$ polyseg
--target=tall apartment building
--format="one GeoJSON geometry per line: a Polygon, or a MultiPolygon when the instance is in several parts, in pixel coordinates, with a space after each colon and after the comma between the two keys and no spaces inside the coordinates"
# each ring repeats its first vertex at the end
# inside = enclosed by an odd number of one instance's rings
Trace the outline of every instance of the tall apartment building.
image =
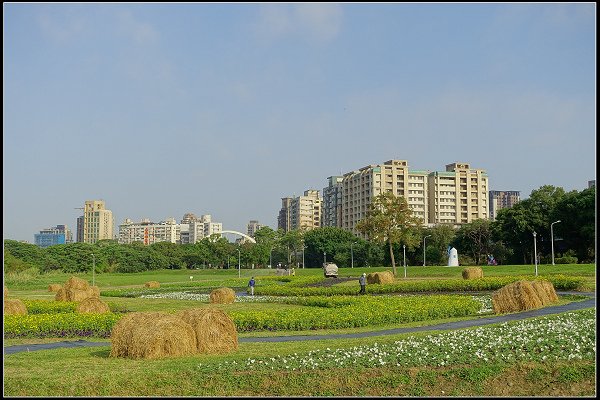
{"type": "Polygon", "coordinates": [[[328,186],[323,189],[322,212],[323,210],[322,226],[340,227],[342,218],[342,208],[343,176],[330,176],[328,179],[328,186]]]}
{"type": "Polygon", "coordinates": [[[370,165],[343,175],[342,183],[341,222],[338,226],[355,234],[360,234],[355,228],[357,223],[365,217],[372,198],[384,192],[390,192],[397,196],[403,196],[416,217],[420,218],[424,226],[429,226],[442,223],[457,225],[470,222],[478,218],[488,218],[488,202],[487,198],[488,182],[487,174],[482,170],[471,169],[469,164],[463,163],[446,164],[446,171],[438,172],[409,169],[407,160],[390,160],[381,164],[370,165]]]}
{"type": "Polygon", "coordinates": [[[58,225],[55,227],[41,230],[38,234],[34,234],[34,243],[40,247],[44,248],[52,245],[61,244],[65,244],[72,243],[72,232],[64,225],[58,225]]]}
{"type": "Polygon", "coordinates": [[[503,208],[509,208],[513,206],[520,201],[520,191],[489,191],[489,216],[491,220],[495,220],[497,215],[498,211],[503,208]]]}
{"type": "Polygon", "coordinates": [[[366,166],[356,171],[349,172],[343,175],[342,186],[342,192],[341,227],[354,233],[358,234],[355,228],[357,223],[366,216],[372,198],[384,192],[390,192],[397,196],[402,196],[406,199],[414,214],[426,223],[428,219],[428,212],[427,171],[410,170],[406,160],[390,160],[384,163],[366,166]]]}
{"type": "Polygon", "coordinates": [[[106,209],[104,200],[91,200],[85,202],[83,220],[83,243],[95,243],[100,240],[105,239],[113,239],[113,233],[114,219],[111,211],[106,209]]]}
{"type": "Polygon", "coordinates": [[[260,229],[263,225],[262,225],[256,220],[251,220],[247,225],[247,235],[251,237],[254,237],[255,232],[260,229]]]}
{"type": "Polygon", "coordinates": [[[168,218],[167,220],[156,223],[152,222],[148,219],[143,219],[138,223],[134,223],[131,219],[126,218],[123,223],[119,225],[119,233],[118,242],[122,244],[129,244],[133,242],[141,242],[145,245],[150,245],[159,242],[165,242],[178,243],[180,234],[178,226],[174,218],[168,218]]]}
{"type": "Polygon", "coordinates": [[[168,242],[182,244],[195,243],[212,234],[220,234],[222,231],[222,223],[212,222],[210,215],[202,215],[199,219],[192,214],[185,214],[179,225],[174,218],[168,218],[164,221],[158,223],[152,222],[148,219],[143,219],[140,223],[135,223],[130,219],[125,219],[124,223],[119,226],[119,243],[125,244],[129,244],[136,241],[141,242],[145,245],[149,245],[159,242],[168,242]]]}
{"type": "Polygon", "coordinates": [[[286,232],[297,229],[304,230],[310,230],[316,228],[321,227],[322,201],[318,190],[309,189],[305,191],[303,196],[282,198],[282,208],[279,213],[278,220],[278,229],[282,229],[286,232]]]}
{"type": "Polygon", "coordinates": [[[429,207],[430,211],[429,225],[444,224],[459,225],[469,223],[477,219],[488,219],[489,215],[488,190],[488,174],[482,169],[472,169],[468,163],[454,163],[446,165],[445,172],[433,172],[428,175],[428,182],[430,197],[429,207]]]}

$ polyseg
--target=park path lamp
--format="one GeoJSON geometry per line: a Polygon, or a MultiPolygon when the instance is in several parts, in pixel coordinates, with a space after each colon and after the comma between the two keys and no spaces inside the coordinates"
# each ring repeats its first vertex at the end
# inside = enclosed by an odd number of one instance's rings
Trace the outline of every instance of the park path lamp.
{"type": "Polygon", "coordinates": [[[553,225],[562,221],[560,220],[551,223],[551,242],[552,260],[552,265],[555,265],[554,256],[554,247],[553,230],[553,225]]]}
{"type": "Polygon", "coordinates": [[[351,268],[353,268],[353,263],[354,265],[353,258],[353,244],[356,244],[356,242],[351,242],[351,268]]]}
{"type": "Polygon", "coordinates": [[[536,239],[536,237],[537,235],[535,231],[533,231],[534,247],[534,254],[535,272],[535,276],[539,275],[538,274],[537,254],[536,239]]]}
{"type": "Polygon", "coordinates": [[[272,268],[272,254],[274,247],[272,247],[270,251],[270,261],[269,268],[272,268]]]}
{"type": "Polygon", "coordinates": [[[426,266],[426,249],[425,244],[426,238],[431,236],[432,235],[428,235],[423,238],[423,255],[424,257],[423,266],[426,266]]]}
{"type": "Polygon", "coordinates": [[[95,286],[95,256],[93,253],[91,254],[93,258],[93,266],[92,273],[93,271],[92,282],[92,286],[95,286]]]}
{"type": "Polygon", "coordinates": [[[241,253],[239,248],[237,249],[238,253],[238,277],[241,277],[241,253]]]}
{"type": "Polygon", "coordinates": [[[404,278],[408,277],[407,276],[406,265],[406,257],[405,250],[405,246],[403,243],[403,257],[404,273],[404,278]]]}
{"type": "Polygon", "coordinates": [[[303,246],[302,251],[302,262],[303,266],[302,267],[304,270],[305,266],[305,248],[307,247],[303,246]]]}
{"type": "Polygon", "coordinates": [[[324,266],[326,263],[326,252],[324,252],[324,266]]]}

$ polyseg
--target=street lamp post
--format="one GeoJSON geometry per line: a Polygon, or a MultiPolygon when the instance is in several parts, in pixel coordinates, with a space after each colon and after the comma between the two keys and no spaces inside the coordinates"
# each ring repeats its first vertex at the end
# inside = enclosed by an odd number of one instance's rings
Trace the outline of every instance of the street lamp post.
{"type": "Polygon", "coordinates": [[[303,267],[302,267],[304,270],[305,266],[305,257],[304,259],[305,253],[305,248],[307,247],[303,246],[302,253],[302,257],[303,267]]]}
{"type": "Polygon", "coordinates": [[[238,253],[238,277],[241,277],[241,254],[240,249],[237,249],[238,253]]]}
{"type": "Polygon", "coordinates": [[[535,231],[533,231],[534,245],[534,254],[535,272],[535,276],[539,275],[538,274],[537,254],[536,241],[536,237],[537,235],[535,231]]]}
{"type": "Polygon", "coordinates": [[[431,236],[432,235],[428,235],[423,238],[423,253],[424,257],[423,266],[426,266],[426,248],[425,244],[426,242],[426,238],[431,236]]]}
{"type": "Polygon", "coordinates": [[[95,286],[95,256],[92,252],[93,262],[93,273],[92,282],[92,286],[95,286]]]}
{"type": "Polygon", "coordinates": [[[274,247],[272,247],[270,251],[270,261],[269,268],[272,268],[272,254],[274,247]]]}
{"type": "Polygon", "coordinates": [[[553,230],[553,225],[562,221],[560,220],[551,223],[551,242],[552,260],[552,265],[555,265],[554,256],[554,247],[553,230]]]}
{"type": "Polygon", "coordinates": [[[355,242],[351,242],[351,268],[353,268],[353,244],[355,244],[355,242]]]}
{"type": "Polygon", "coordinates": [[[406,279],[407,275],[406,264],[405,245],[403,243],[403,258],[404,272],[404,276],[406,279]]]}
{"type": "Polygon", "coordinates": [[[326,262],[326,252],[324,252],[324,266],[326,262]]]}

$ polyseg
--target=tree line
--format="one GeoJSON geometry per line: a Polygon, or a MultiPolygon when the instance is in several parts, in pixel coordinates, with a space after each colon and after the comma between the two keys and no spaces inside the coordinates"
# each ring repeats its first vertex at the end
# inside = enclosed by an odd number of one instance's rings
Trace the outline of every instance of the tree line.
{"type": "Polygon", "coordinates": [[[293,230],[285,233],[264,226],[255,233],[256,243],[235,244],[216,234],[193,244],[179,244],[161,242],[146,246],[139,242],[119,244],[114,240],[102,240],[94,244],[78,243],[56,245],[45,248],[12,240],[4,240],[4,272],[17,272],[32,268],[45,272],[56,270],[70,273],[91,271],[92,267],[97,272],[136,272],[160,269],[242,268],[291,267],[321,267],[324,262],[333,262],[342,267],[392,265],[395,271],[396,264],[422,265],[424,256],[428,265],[446,265],[449,246],[458,249],[460,265],[483,265],[491,254],[499,264],[533,264],[534,240],[535,231],[539,263],[551,263],[552,232],[554,239],[555,263],[593,262],[595,258],[595,187],[579,191],[565,192],[563,188],[547,185],[531,192],[530,197],[509,208],[499,210],[495,221],[480,219],[463,225],[456,229],[450,225],[422,226],[420,220],[413,215],[404,198],[385,193],[373,199],[366,217],[356,226],[362,237],[337,227],[323,227],[308,231],[293,230]]]}

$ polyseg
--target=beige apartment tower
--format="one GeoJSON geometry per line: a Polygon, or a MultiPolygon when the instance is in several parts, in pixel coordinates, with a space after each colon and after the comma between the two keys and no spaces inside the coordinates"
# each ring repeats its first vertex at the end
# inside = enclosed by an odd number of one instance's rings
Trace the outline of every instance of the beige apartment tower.
{"type": "Polygon", "coordinates": [[[279,213],[278,220],[278,229],[282,229],[286,232],[293,230],[299,229],[304,231],[316,228],[321,227],[322,205],[322,200],[318,190],[309,189],[305,191],[303,196],[282,198],[282,207],[279,213]]]}
{"type": "Polygon", "coordinates": [[[382,164],[365,166],[357,171],[353,171],[343,175],[342,186],[342,210],[341,227],[359,235],[355,228],[357,223],[366,216],[371,199],[385,192],[390,192],[397,196],[403,196],[407,201],[415,216],[419,217],[425,224],[428,220],[428,212],[427,171],[409,170],[407,160],[390,160],[382,164]]]}
{"type": "Polygon", "coordinates": [[[114,219],[111,211],[106,209],[104,200],[91,200],[85,202],[83,220],[83,233],[82,238],[84,243],[95,243],[100,240],[107,239],[113,239],[113,233],[114,219]]]}

